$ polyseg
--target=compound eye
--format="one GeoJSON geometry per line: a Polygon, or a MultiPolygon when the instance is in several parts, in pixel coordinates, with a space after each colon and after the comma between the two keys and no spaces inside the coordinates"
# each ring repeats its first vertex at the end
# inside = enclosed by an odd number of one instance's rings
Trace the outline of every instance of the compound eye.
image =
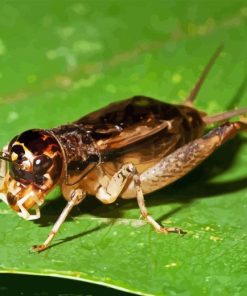
{"type": "Polygon", "coordinates": [[[38,157],[34,159],[33,164],[33,169],[34,173],[42,174],[46,173],[49,168],[51,167],[52,163],[52,159],[48,157],[49,156],[43,154],[43,155],[38,157]]]}

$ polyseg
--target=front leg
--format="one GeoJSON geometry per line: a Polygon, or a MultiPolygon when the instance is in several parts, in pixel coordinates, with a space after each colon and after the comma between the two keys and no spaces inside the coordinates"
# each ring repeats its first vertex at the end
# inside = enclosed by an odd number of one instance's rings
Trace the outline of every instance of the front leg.
{"type": "Polygon", "coordinates": [[[133,180],[135,193],[142,217],[150,224],[154,227],[154,229],[158,232],[168,233],[169,232],[183,233],[185,232],[178,228],[168,227],[163,227],[149,214],[145,205],[145,202],[142,190],[140,181],[140,177],[134,165],[132,164],[125,164],[112,178],[109,182],[107,186],[100,186],[95,196],[102,202],[106,204],[113,203],[121,193],[123,189],[128,181],[133,180]]]}
{"type": "Polygon", "coordinates": [[[85,192],[84,192],[80,189],[76,189],[72,191],[71,196],[71,200],[69,200],[66,206],[60,215],[53,227],[47,238],[44,243],[40,245],[36,245],[32,247],[32,251],[36,252],[40,252],[46,249],[50,244],[54,237],[57,233],[62,224],[68,215],[75,205],[77,205],[84,200],[85,196],[85,192]]]}

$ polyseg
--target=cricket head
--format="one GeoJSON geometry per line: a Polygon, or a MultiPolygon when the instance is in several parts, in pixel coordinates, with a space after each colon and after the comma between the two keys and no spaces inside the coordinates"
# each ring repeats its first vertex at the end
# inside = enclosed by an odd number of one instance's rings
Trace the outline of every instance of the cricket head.
{"type": "Polygon", "coordinates": [[[1,178],[0,185],[0,198],[5,202],[23,218],[29,220],[38,219],[40,216],[39,206],[42,205],[46,196],[55,186],[61,177],[63,164],[63,155],[59,144],[55,137],[45,130],[29,130],[14,138],[10,143],[7,150],[0,155],[1,160],[0,171],[1,178]]]}

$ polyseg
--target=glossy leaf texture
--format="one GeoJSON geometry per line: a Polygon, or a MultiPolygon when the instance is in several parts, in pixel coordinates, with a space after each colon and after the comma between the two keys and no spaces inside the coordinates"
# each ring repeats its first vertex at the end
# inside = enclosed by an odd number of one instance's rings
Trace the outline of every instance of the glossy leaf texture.
{"type": "MultiPolygon", "coordinates": [[[[16,135],[29,128],[48,128],[72,121],[111,102],[141,94],[174,103],[182,103],[197,79],[202,69],[219,44],[224,44],[224,50],[206,81],[196,101],[196,107],[212,115],[236,107],[247,107],[246,77],[247,61],[247,8],[246,1],[139,1],[83,1],[45,0],[41,1],[3,1],[0,10],[0,103],[1,107],[0,126],[0,143],[2,147],[16,135]]],[[[142,295],[247,295],[246,274],[247,156],[247,136],[243,133],[223,146],[192,173],[168,187],[147,196],[146,201],[150,213],[163,224],[181,227],[189,232],[184,236],[156,234],[145,222],[139,220],[139,211],[135,200],[119,200],[113,205],[103,205],[90,196],[74,210],[49,249],[37,255],[28,252],[33,244],[42,243],[65,204],[57,189],[53,192],[42,209],[42,218],[35,222],[22,220],[4,204],[0,202],[0,272],[45,275],[86,281],[142,295]]]]}

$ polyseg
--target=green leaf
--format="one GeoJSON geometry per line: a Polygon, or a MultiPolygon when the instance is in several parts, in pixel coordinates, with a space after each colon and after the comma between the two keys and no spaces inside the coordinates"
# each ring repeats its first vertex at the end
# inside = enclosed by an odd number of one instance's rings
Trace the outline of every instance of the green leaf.
{"type": "MultiPolygon", "coordinates": [[[[31,128],[49,128],[72,121],[109,103],[138,94],[142,94],[173,103],[181,103],[192,88],[202,69],[220,43],[225,43],[224,51],[212,70],[195,104],[199,109],[212,114],[247,105],[245,88],[247,63],[246,54],[247,9],[246,1],[149,1],[57,1],[5,1],[1,4],[0,33],[0,78],[1,130],[0,144],[4,145],[17,134],[31,128]]],[[[247,152],[246,135],[241,135],[227,143],[192,173],[170,186],[147,196],[146,201],[149,210],[158,221],[170,226],[179,226],[188,231],[187,235],[162,235],[155,232],[144,222],[140,220],[136,200],[125,201],[119,200],[113,205],[104,206],[90,196],[72,212],[48,250],[36,255],[29,252],[30,246],[43,242],[66,203],[57,189],[51,194],[42,210],[42,218],[36,222],[24,221],[4,204],[0,203],[0,272],[45,275],[81,280],[143,295],[246,295],[246,274],[247,152]]]]}

